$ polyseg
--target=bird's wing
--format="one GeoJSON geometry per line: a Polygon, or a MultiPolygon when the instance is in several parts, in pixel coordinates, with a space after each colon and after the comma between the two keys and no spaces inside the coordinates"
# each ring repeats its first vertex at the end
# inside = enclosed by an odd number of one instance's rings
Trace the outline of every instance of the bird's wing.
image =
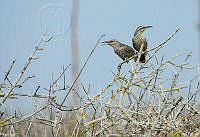
{"type": "Polygon", "coordinates": [[[123,45],[120,49],[120,51],[126,53],[121,55],[123,55],[123,58],[129,58],[135,55],[135,51],[134,51],[132,47],[131,49],[131,47],[127,45],[123,45]]]}
{"type": "Polygon", "coordinates": [[[134,48],[131,48],[131,47],[127,45],[122,45],[124,46],[120,47],[120,49],[126,51],[127,52],[134,53],[136,52],[132,49],[134,48]]]}
{"type": "Polygon", "coordinates": [[[133,48],[137,51],[139,51],[141,46],[140,44],[141,44],[140,40],[136,39],[138,38],[133,37],[132,42],[133,48]]]}
{"type": "Polygon", "coordinates": [[[143,44],[145,45],[143,47],[144,51],[147,50],[147,46],[148,46],[146,38],[145,39],[143,44]]]}
{"type": "Polygon", "coordinates": [[[135,43],[134,36],[132,39],[132,44],[134,49],[138,51],[138,50],[135,43]]]}
{"type": "Polygon", "coordinates": [[[123,60],[125,60],[124,54],[121,54],[124,52],[120,50],[120,49],[118,50],[114,50],[117,55],[123,60]]]}

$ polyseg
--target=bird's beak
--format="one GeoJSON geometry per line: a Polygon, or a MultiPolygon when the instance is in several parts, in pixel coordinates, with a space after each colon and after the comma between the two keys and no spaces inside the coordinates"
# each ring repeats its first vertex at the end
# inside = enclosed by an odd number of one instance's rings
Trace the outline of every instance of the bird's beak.
{"type": "Polygon", "coordinates": [[[108,45],[109,42],[108,41],[105,41],[101,42],[101,45],[108,45]]]}
{"type": "Polygon", "coordinates": [[[144,26],[145,29],[154,27],[152,26],[144,26]]]}

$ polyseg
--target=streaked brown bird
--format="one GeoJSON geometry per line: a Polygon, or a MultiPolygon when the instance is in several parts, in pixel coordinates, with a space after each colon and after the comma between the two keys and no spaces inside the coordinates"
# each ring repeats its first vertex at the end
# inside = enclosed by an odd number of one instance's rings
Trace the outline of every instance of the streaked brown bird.
{"type": "Polygon", "coordinates": [[[107,45],[111,46],[114,50],[115,53],[123,60],[127,59],[135,55],[135,52],[133,48],[125,44],[120,43],[118,40],[114,39],[111,40],[102,42],[103,45],[107,45]]]}
{"type": "MultiPolygon", "coordinates": [[[[132,39],[133,48],[137,51],[139,52],[141,47],[142,47],[143,44],[143,48],[142,51],[146,51],[147,49],[147,41],[144,35],[143,36],[143,32],[147,29],[153,27],[151,26],[139,26],[136,30],[132,39]]],[[[146,53],[145,53],[143,54],[142,54],[139,61],[142,63],[145,63],[146,59],[145,60],[146,56],[146,53]]]]}

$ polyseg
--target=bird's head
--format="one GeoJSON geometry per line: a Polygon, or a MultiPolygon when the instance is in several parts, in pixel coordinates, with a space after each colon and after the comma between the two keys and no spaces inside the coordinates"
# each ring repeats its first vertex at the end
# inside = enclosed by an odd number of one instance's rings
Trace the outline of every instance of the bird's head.
{"type": "Polygon", "coordinates": [[[137,27],[137,28],[134,35],[141,34],[147,29],[153,27],[151,26],[141,26],[137,27]]]}
{"type": "Polygon", "coordinates": [[[102,45],[110,45],[111,46],[119,44],[119,41],[115,39],[111,39],[113,40],[110,40],[102,42],[102,45]]]}

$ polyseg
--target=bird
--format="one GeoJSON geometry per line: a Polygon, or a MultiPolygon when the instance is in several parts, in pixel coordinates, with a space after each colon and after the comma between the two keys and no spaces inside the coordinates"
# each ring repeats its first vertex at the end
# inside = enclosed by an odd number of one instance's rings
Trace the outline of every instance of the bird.
{"type": "MultiPolygon", "coordinates": [[[[133,48],[137,51],[139,52],[141,47],[142,47],[143,44],[143,48],[142,50],[143,52],[147,50],[147,44],[148,46],[146,38],[143,34],[143,32],[147,29],[153,27],[151,26],[141,26],[137,27],[137,28],[132,39],[133,48]]],[[[139,61],[142,63],[145,63],[146,59],[145,60],[146,56],[146,53],[143,53],[143,55],[142,53],[139,61]]]]}
{"type": "Polygon", "coordinates": [[[125,44],[123,44],[117,40],[115,39],[111,39],[113,40],[107,40],[109,41],[100,42],[104,45],[108,45],[111,46],[114,50],[114,51],[122,60],[126,60],[126,59],[130,58],[135,55],[135,52],[133,48],[125,44]]]}

